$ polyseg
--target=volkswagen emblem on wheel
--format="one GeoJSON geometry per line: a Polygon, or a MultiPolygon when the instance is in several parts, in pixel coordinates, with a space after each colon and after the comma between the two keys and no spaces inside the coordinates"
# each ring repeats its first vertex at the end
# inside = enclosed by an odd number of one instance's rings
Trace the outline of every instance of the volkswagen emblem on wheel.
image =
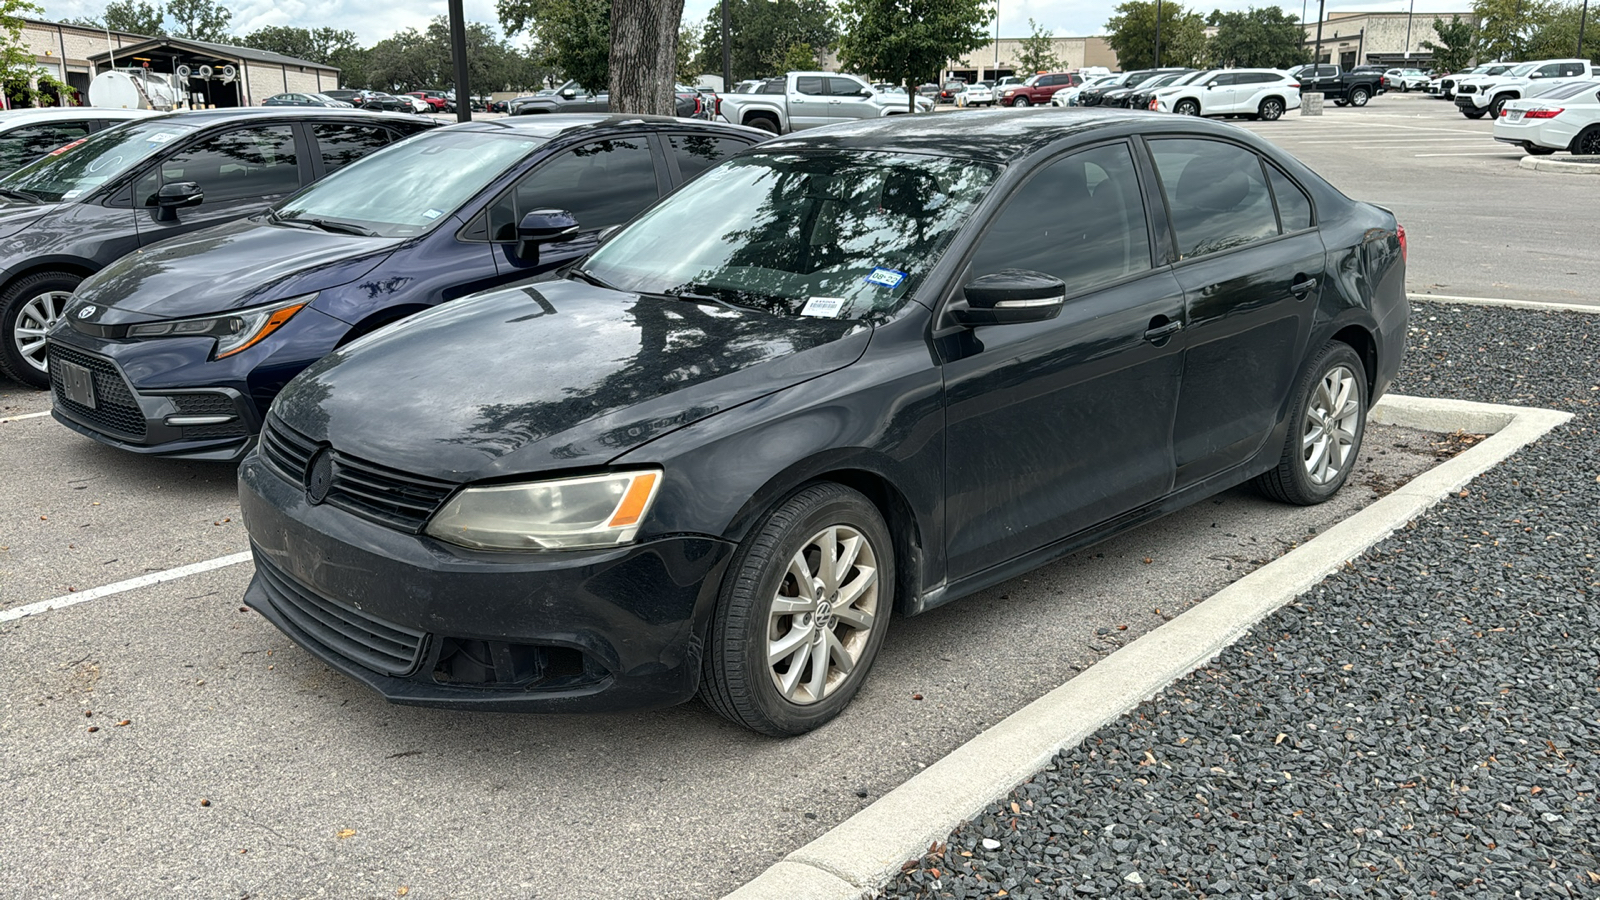
{"type": "Polygon", "coordinates": [[[86,319],[93,315],[97,310],[97,306],[91,304],[83,307],[76,316],[80,319],[86,319]]]}
{"type": "Polygon", "coordinates": [[[323,449],[313,460],[310,466],[306,490],[308,500],[314,505],[322,503],[326,498],[333,479],[333,463],[332,452],[323,449]]]}

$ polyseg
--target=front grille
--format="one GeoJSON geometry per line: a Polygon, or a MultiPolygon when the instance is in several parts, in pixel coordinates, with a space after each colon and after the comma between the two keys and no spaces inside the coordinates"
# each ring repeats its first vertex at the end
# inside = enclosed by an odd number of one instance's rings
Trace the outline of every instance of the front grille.
{"type": "MultiPolygon", "coordinates": [[[[456,487],[449,482],[411,474],[332,449],[332,479],[324,502],[367,519],[410,533],[417,533],[456,487]]],[[[294,430],[275,417],[269,417],[262,433],[261,452],[268,463],[289,481],[303,487],[307,484],[312,459],[325,446],[294,430]]]]}
{"type": "Polygon", "coordinates": [[[1457,91],[1458,94],[1474,94],[1477,90],[1476,86],[1468,84],[1458,86],[1457,91]]]}
{"type": "Polygon", "coordinates": [[[396,677],[408,675],[416,668],[426,634],[377,619],[347,605],[319,595],[273,565],[263,554],[257,553],[255,559],[258,574],[274,608],[304,634],[331,651],[378,673],[396,677]]]}
{"type": "Polygon", "coordinates": [[[146,424],[144,416],[127,384],[113,363],[108,360],[82,353],[52,341],[48,345],[49,357],[85,367],[90,371],[94,387],[96,407],[92,409],[67,398],[63,381],[57,367],[51,367],[51,380],[55,403],[76,418],[92,423],[104,430],[134,441],[142,441],[146,435],[146,424]]]}

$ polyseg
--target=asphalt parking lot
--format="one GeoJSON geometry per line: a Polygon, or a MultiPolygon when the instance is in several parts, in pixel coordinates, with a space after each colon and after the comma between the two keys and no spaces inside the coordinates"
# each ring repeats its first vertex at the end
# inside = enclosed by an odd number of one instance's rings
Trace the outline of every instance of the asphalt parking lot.
{"type": "MultiPolygon", "coordinates": [[[[0,796],[9,826],[0,834],[0,896],[393,897],[662,897],[706,897],[730,890],[975,734],[1110,651],[1357,508],[1433,462],[1441,437],[1375,427],[1355,481],[1332,504],[1302,511],[1234,491],[1075,557],[893,628],[870,681],[845,718],[814,734],[782,743],[752,736],[695,705],[631,716],[533,718],[392,708],[313,660],[240,604],[248,562],[132,589],[47,613],[0,621],[0,796]]],[[[1413,292],[1578,302],[1600,302],[1600,260],[1582,258],[1600,223],[1600,212],[1567,177],[1516,168],[1521,151],[1491,142],[1488,123],[1466,121],[1447,104],[1414,95],[1385,95],[1363,110],[1330,109],[1324,117],[1243,124],[1286,146],[1351,195],[1392,207],[1410,231],[1413,292]]],[[[229,468],[134,458],[90,443],[42,416],[47,396],[0,383],[0,618],[7,610],[238,553],[246,547],[229,468]]]]}

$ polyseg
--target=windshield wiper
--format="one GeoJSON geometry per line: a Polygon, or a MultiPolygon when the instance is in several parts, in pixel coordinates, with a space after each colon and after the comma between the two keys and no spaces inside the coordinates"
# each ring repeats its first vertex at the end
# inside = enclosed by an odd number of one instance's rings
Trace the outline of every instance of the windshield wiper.
{"type": "Polygon", "coordinates": [[[347,222],[322,218],[308,218],[296,219],[309,225],[329,232],[371,237],[378,236],[377,232],[367,228],[347,222]]]}
{"type": "Polygon", "coordinates": [[[672,292],[657,292],[655,296],[700,303],[707,303],[742,312],[752,311],[761,312],[766,312],[758,307],[739,304],[714,296],[686,291],[674,291],[672,292]]]}
{"type": "Polygon", "coordinates": [[[31,192],[16,189],[4,188],[0,188],[0,196],[5,196],[19,198],[31,203],[41,203],[45,202],[42,197],[31,192]]]}
{"type": "Polygon", "coordinates": [[[609,290],[618,291],[619,289],[581,267],[575,267],[569,270],[569,274],[578,278],[594,286],[609,290]]]}

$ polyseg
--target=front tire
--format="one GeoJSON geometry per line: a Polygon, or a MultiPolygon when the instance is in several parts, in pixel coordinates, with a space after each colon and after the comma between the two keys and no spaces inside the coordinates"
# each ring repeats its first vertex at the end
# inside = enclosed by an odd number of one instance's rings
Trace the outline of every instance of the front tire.
{"type": "Polygon", "coordinates": [[[701,695],[713,711],[746,728],[772,736],[795,736],[816,728],[838,715],[859,690],[883,641],[894,602],[896,578],[893,545],[883,517],[864,495],[840,485],[822,482],[802,489],[780,504],[738,548],[724,579],[702,663],[701,695]]]}
{"type": "Polygon", "coordinates": [[[13,283],[0,297],[0,371],[23,384],[42,389],[50,385],[46,357],[45,334],[60,318],[82,278],[66,272],[47,271],[26,276],[13,283]]]}
{"type": "Polygon", "coordinates": [[[1174,112],[1179,115],[1196,116],[1200,115],[1200,107],[1196,101],[1190,99],[1186,99],[1178,102],[1174,107],[1174,112]]]}
{"type": "Polygon", "coordinates": [[[1485,110],[1473,108],[1464,108],[1462,111],[1467,118],[1474,120],[1482,119],[1487,114],[1485,110]]]}
{"type": "Polygon", "coordinates": [[[1306,369],[1297,386],[1291,422],[1278,466],[1254,480],[1261,493],[1281,502],[1305,506],[1319,504],[1331,498],[1347,480],[1359,456],[1368,408],[1368,388],[1364,364],[1350,345],[1335,341],[1324,347],[1306,369]]]}
{"type": "Polygon", "coordinates": [[[1021,108],[1027,107],[1031,104],[1029,98],[1025,96],[1017,96],[1014,101],[1014,107],[1021,108]]]}
{"type": "Polygon", "coordinates": [[[1281,118],[1285,110],[1284,100],[1274,97],[1270,97],[1263,100],[1258,111],[1260,119],[1267,121],[1275,121],[1281,118]]]}
{"type": "Polygon", "coordinates": [[[1493,119],[1498,119],[1504,104],[1513,98],[1509,95],[1499,95],[1492,100],[1486,111],[1487,115],[1493,119]]]}

